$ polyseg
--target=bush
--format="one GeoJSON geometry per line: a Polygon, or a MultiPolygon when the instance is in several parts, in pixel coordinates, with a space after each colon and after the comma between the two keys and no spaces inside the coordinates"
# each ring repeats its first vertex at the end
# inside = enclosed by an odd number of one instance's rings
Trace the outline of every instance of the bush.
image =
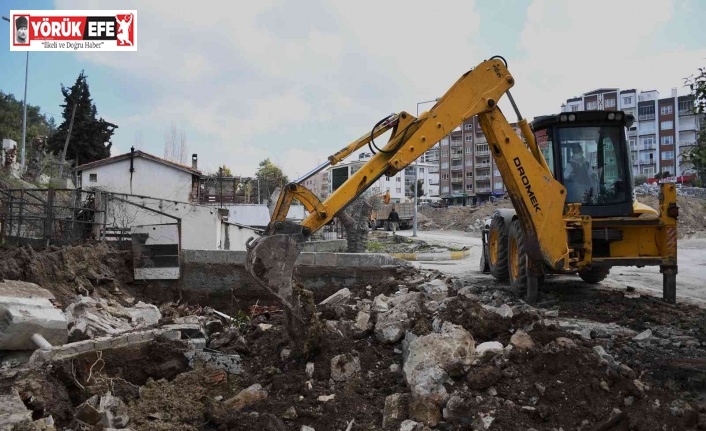
{"type": "Polygon", "coordinates": [[[637,186],[642,185],[646,183],[648,178],[647,177],[646,175],[638,175],[634,177],[634,185],[637,186]]]}

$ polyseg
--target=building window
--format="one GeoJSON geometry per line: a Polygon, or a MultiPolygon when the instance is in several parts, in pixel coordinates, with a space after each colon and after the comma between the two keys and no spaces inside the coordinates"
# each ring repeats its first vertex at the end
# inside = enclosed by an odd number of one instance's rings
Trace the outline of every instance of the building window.
{"type": "Polygon", "coordinates": [[[396,176],[396,180],[397,182],[401,182],[401,176],[396,176]]]}
{"type": "Polygon", "coordinates": [[[694,104],[692,99],[689,99],[685,100],[680,100],[678,101],[678,105],[679,115],[687,115],[692,113],[693,108],[694,104]]]}
{"type": "Polygon", "coordinates": [[[641,121],[650,120],[654,119],[655,115],[655,108],[653,104],[648,104],[650,105],[639,106],[638,109],[638,120],[641,121]]]}
{"type": "Polygon", "coordinates": [[[449,163],[445,161],[441,163],[441,168],[444,169],[448,169],[449,165],[449,163]]]}
{"type": "Polygon", "coordinates": [[[473,127],[472,123],[468,123],[470,124],[465,124],[465,129],[468,130],[472,130],[473,128],[473,127]]]}
{"type": "Polygon", "coordinates": [[[669,130],[673,129],[673,121],[664,121],[662,122],[661,123],[661,129],[664,130],[669,130]]]}
{"type": "Polygon", "coordinates": [[[447,137],[443,138],[440,142],[441,146],[448,146],[449,144],[449,139],[447,137]]]}
{"type": "Polygon", "coordinates": [[[386,177],[386,181],[389,182],[390,181],[390,177],[386,177]]]}
{"type": "Polygon", "coordinates": [[[635,148],[636,144],[636,142],[635,138],[630,138],[629,143],[630,141],[630,146],[631,148],[635,148]]]}
{"type": "Polygon", "coordinates": [[[97,174],[89,174],[89,181],[92,182],[97,182],[97,174]]]}
{"type": "Polygon", "coordinates": [[[662,151],[661,153],[663,161],[664,160],[673,160],[674,158],[674,151],[662,151]]]}
{"type": "Polygon", "coordinates": [[[471,154],[471,147],[466,147],[465,150],[465,154],[467,155],[471,154]]]}
{"type": "Polygon", "coordinates": [[[630,96],[626,96],[628,97],[623,97],[623,104],[626,105],[630,105],[634,102],[632,102],[632,97],[630,96]]]}
{"type": "Polygon", "coordinates": [[[666,106],[661,106],[660,111],[662,116],[663,115],[669,115],[673,113],[673,106],[671,105],[664,105],[666,106]]]}
{"type": "Polygon", "coordinates": [[[466,190],[473,190],[473,185],[471,184],[466,184],[466,190]]]}
{"type": "Polygon", "coordinates": [[[590,101],[592,102],[587,102],[586,107],[587,110],[596,110],[597,108],[597,101],[590,101]]]}
{"type": "Polygon", "coordinates": [[[674,137],[672,136],[661,136],[660,139],[662,145],[673,145],[674,143],[674,137]]]}
{"type": "Polygon", "coordinates": [[[442,192],[444,193],[448,193],[449,191],[449,186],[443,186],[442,188],[442,192]]]}
{"type": "Polygon", "coordinates": [[[655,140],[654,136],[648,136],[646,137],[641,137],[642,149],[654,149],[655,144],[655,140]]]}
{"type": "Polygon", "coordinates": [[[639,133],[642,134],[647,134],[654,133],[655,131],[655,123],[652,121],[644,121],[639,123],[639,133]]]}
{"type": "Polygon", "coordinates": [[[441,180],[448,180],[449,178],[449,174],[441,174],[441,180]]]}
{"type": "Polygon", "coordinates": [[[501,176],[501,174],[499,170],[498,169],[494,169],[494,175],[497,176],[501,176]]]}
{"type": "Polygon", "coordinates": [[[473,165],[473,163],[471,159],[467,159],[465,162],[465,165],[469,167],[472,167],[473,165]]]}
{"type": "Polygon", "coordinates": [[[476,151],[480,153],[489,151],[489,147],[488,144],[478,144],[480,145],[476,145],[476,151]]]}
{"type": "Polygon", "coordinates": [[[471,179],[473,178],[473,172],[466,172],[466,178],[471,179]]]}
{"type": "Polygon", "coordinates": [[[419,167],[418,169],[420,174],[423,174],[424,173],[424,169],[423,167],[419,167]]]}
{"type": "Polygon", "coordinates": [[[448,150],[441,150],[441,157],[448,157],[448,150]]]}
{"type": "Polygon", "coordinates": [[[616,100],[614,99],[605,99],[605,107],[607,108],[611,108],[616,106],[616,100]]]}
{"type": "Polygon", "coordinates": [[[577,105],[572,105],[571,107],[571,111],[573,112],[577,112],[579,110],[579,106],[577,105]]]}
{"type": "Polygon", "coordinates": [[[471,142],[472,140],[472,136],[470,135],[466,135],[464,139],[465,139],[465,142],[471,142]]]}

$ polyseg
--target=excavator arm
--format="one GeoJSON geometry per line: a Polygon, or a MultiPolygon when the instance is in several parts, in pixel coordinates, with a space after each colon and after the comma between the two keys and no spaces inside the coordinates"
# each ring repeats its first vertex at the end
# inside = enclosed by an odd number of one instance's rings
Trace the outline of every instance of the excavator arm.
{"type": "MultiPolygon", "coordinates": [[[[328,222],[383,175],[392,176],[409,165],[465,121],[477,114],[521,221],[533,246],[528,247],[528,255],[564,267],[568,251],[566,238],[560,235],[565,231],[555,227],[563,222],[562,218],[565,190],[551,175],[525,121],[523,129],[528,146],[524,144],[497,107],[497,101],[515,84],[503,58],[495,57],[482,63],[459,78],[428,112],[423,113],[417,118],[406,112],[392,115],[380,121],[370,132],[329,157],[329,161],[295,182],[286,185],[280,196],[264,236],[249,244],[247,265],[252,275],[270,292],[281,300],[292,324],[305,322],[300,305],[292,293],[292,272],[303,241],[328,222]],[[391,135],[388,143],[326,199],[322,202],[311,192],[301,185],[304,180],[329,165],[334,165],[390,129],[391,135]],[[290,204],[295,198],[303,203],[310,214],[299,224],[287,222],[286,217],[290,204]]],[[[297,330],[289,336],[303,336],[297,330]]]]}

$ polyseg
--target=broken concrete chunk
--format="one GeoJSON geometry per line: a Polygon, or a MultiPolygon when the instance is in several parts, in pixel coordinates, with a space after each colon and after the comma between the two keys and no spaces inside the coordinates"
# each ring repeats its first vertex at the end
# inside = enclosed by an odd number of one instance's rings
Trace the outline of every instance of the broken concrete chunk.
{"type": "Polygon", "coordinates": [[[311,427],[304,425],[303,425],[300,430],[301,431],[315,431],[315,429],[311,427]]]}
{"type": "MultiPolygon", "coordinates": [[[[15,425],[30,423],[32,420],[32,411],[28,410],[20,398],[18,392],[13,389],[9,393],[0,395],[0,430],[13,430],[15,425]]],[[[20,429],[19,425],[16,429],[20,429]]]]}
{"type": "Polygon", "coordinates": [[[521,330],[517,330],[511,338],[510,343],[517,348],[521,350],[525,350],[534,348],[534,343],[531,337],[525,332],[521,330]]]}
{"type": "Polygon", "coordinates": [[[429,426],[436,426],[441,418],[441,409],[448,396],[444,383],[448,380],[450,375],[462,375],[464,368],[470,364],[475,350],[475,342],[470,334],[464,328],[447,322],[443,322],[441,333],[433,333],[415,338],[409,345],[403,368],[405,379],[411,391],[410,414],[411,418],[420,421],[429,426]]]}
{"type": "Polygon", "coordinates": [[[393,394],[386,397],[383,414],[383,421],[382,423],[383,429],[390,430],[397,429],[405,419],[407,419],[410,394],[401,394],[393,394]]]}
{"type": "Polygon", "coordinates": [[[388,311],[390,308],[388,301],[390,300],[384,294],[380,294],[374,298],[372,306],[372,311],[380,313],[388,311]]]}
{"type": "Polygon", "coordinates": [[[475,431],[484,431],[489,429],[494,421],[494,417],[489,414],[479,413],[472,425],[472,429],[475,431]]]}
{"type": "Polygon", "coordinates": [[[221,369],[230,374],[241,374],[243,370],[242,367],[242,360],[240,356],[235,354],[228,354],[216,352],[210,352],[198,350],[188,350],[184,352],[184,356],[189,360],[189,367],[194,368],[196,361],[202,361],[211,368],[221,369]]]}
{"type": "Polygon", "coordinates": [[[512,318],[514,314],[512,309],[509,305],[505,304],[502,304],[498,309],[498,314],[503,317],[506,318],[512,318]]]}
{"type": "Polygon", "coordinates": [[[486,353],[497,353],[503,351],[504,348],[501,342],[493,341],[491,342],[485,342],[478,345],[475,350],[475,354],[478,356],[482,356],[486,353]]]}
{"type": "Polygon", "coordinates": [[[448,296],[448,288],[445,282],[439,279],[435,279],[430,282],[424,283],[419,287],[420,291],[424,293],[425,297],[432,300],[436,301],[440,301],[444,299],[448,296]]]}
{"type": "Polygon", "coordinates": [[[634,342],[635,341],[646,341],[652,338],[652,331],[651,329],[647,329],[633,337],[634,342]]]}
{"type": "Polygon", "coordinates": [[[268,395],[267,391],[263,389],[260,384],[253,384],[239,393],[235,396],[225,401],[224,403],[235,410],[238,411],[246,407],[254,404],[260,401],[267,399],[268,395]]]}
{"type": "Polygon", "coordinates": [[[306,364],[305,371],[308,378],[311,379],[314,373],[315,368],[315,364],[312,362],[310,362],[306,364]]]}
{"type": "Polygon", "coordinates": [[[32,334],[39,334],[52,345],[62,345],[68,341],[68,322],[64,314],[52,304],[53,296],[50,292],[33,283],[6,280],[0,282],[0,350],[33,350],[38,348],[32,340],[32,334]]]}
{"type": "Polygon", "coordinates": [[[417,431],[418,427],[421,427],[421,424],[417,422],[410,420],[404,420],[400,426],[399,431],[417,431]]]}
{"type": "Polygon", "coordinates": [[[367,335],[373,328],[373,324],[371,320],[371,316],[369,312],[360,310],[356,318],[355,322],[353,326],[353,335],[356,337],[361,338],[367,335]]]}
{"type": "Polygon", "coordinates": [[[335,381],[341,382],[349,380],[356,376],[361,370],[360,361],[358,357],[355,357],[349,354],[335,356],[331,361],[331,378],[335,381]]]}
{"type": "Polygon", "coordinates": [[[140,302],[134,307],[127,308],[117,304],[112,304],[101,298],[96,299],[84,296],[79,296],[76,301],[67,307],[65,313],[71,327],[69,338],[73,341],[79,341],[109,335],[116,335],[139,328],[147,328],[156,325],[161,318],[161,314],[156,306],[140,302]]]}
{"type": "Polygon", "coordinates": [[[317,398],[318,401],[321,402],[327,402],[332,400],[335,399],[335,394],[330,394],[332,395],[322,395],[317,398]]]}
{"type": "Polygon", "coordinates": [[[334,307],[345,304],[352,296],[350,290],[347,288],[343,288],[327,298],[322,301],[319,305],[324,305],[334,307]]]}

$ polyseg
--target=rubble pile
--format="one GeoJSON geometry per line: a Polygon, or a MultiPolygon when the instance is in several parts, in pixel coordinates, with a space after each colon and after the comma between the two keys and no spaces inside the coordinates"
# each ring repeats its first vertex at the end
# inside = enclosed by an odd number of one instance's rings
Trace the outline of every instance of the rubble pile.
{"type": "Polygon", "coordinates": [[[425,230],[437,229],[442,230],[455,230],[480,233],[484,221],[491,216],[494,211],[498,208],[512,208],[512,202],[508,199],[498,199],[493,202],[488,202],[478,206],[453,206],[445,208],[420,207],[419,214],[423,214],[429,221],[421,224],[421,228],[425,230]]]}
{"type": "Polygon", "coordinates": [[[593,295],[606,304],[605,309],[550,292],[534,308],[492,281],[448,278],[436,271],[420,271],[393,279],[381,286],[342,290],[316,305],[326,333],[321,344],[305,356],[288,339],[281,308],[254,306],[232,317],[208,307],[176,305],[120,307],[99,298],[81,296],[64,310],[77,341],[34,351],[28,364],[3,360],[0,383],[0,423],[23,423],[24,429],[241,430],[550,430],[639,429],[680,430],[706,426],[706,406],[695,397],[706,353],[706,331],[693,323],[705,316],[695,307],[672,308],[638,297],[593,295]],[[667,362],[677,354],[681,361],[667,362]]]}

